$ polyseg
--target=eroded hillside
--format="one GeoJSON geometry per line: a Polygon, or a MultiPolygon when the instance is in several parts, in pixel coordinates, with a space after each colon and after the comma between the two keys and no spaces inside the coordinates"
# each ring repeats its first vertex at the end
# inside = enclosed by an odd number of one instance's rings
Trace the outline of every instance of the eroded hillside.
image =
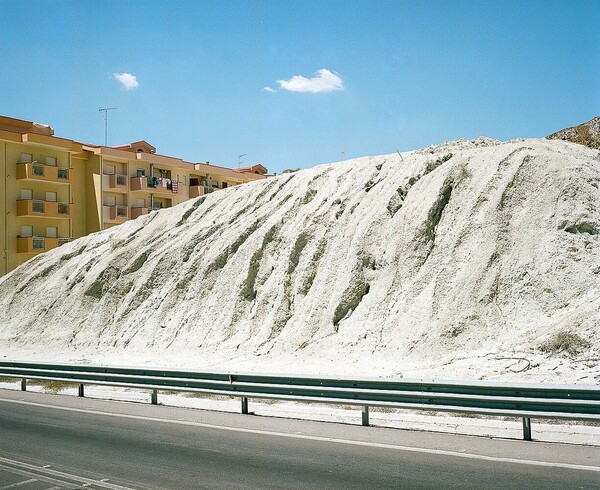
{"type": "Polygon", "coordinates": [[[409,153],[370,157],[319,167],[221,191],[78,240],[36,258],[0,280],[0,344],[6,357],[33,355],[74,360],[134,362],[228,369],[298,372],[479,378],[516,377],[523,379],[592,382],[600,380],[600,190],[600,159],[598,151],[561,141],[519,140],[503,143],[483,138],[471,141],[457,141],[409,153]]]}

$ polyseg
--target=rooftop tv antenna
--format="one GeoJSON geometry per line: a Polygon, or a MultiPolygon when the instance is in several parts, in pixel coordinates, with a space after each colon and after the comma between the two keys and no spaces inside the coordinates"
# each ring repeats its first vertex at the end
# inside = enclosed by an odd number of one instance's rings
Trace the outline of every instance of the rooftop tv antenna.
{"type": "Polygon", "coordinates": [[[238,165],[240,168],[243,163],[244,163],[242,159],[245,156],[247,156],[247,154],[240,154],[242,155],[238,155],[238,165]]]}
{"type": "Polygon", "coordinates": [[[105,118],[105,139],[104,146],[108,146],[107,143],[107,139],[108,119],[108,111],[114,110],[118,109],[115,107],[111,107],[107,108],[99,108],[99,111],[105,113],[104,120],[105,118]]]}

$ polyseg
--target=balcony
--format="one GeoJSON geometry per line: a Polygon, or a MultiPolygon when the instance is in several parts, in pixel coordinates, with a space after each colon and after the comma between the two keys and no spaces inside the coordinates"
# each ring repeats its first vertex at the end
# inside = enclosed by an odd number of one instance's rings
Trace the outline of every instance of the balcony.
{"type": "Polygon", "coordinates": [[[22,217],[37,217],[67,219],[71,218],[70,211],[70,204],[61,202],[29,199],[27,200],[17,200],[17,216],[22,217]]]}
{"type": "Polygon", "coordinates": [[[130,219],[135,219],[139,217],[139,216],[146,215],[148,214],[149,210],[147,207],[131,207],[130,212],[130,219]]]}
{"type": "Polygon", "coordinates": [[[110,190],[116,192],[127,192],[127,176],[119,174],[112,174],[110,175],[103,175],[103,185],[105,189],[110,190]]]}
{"type": "Polygon", "coordinates": [[[46,165],[35,162],[26,162],[24,163],[17,163],[17,180],[34,180],[65,184],[70,184],[70,173],[68,168],[61,168],[54,166],[46,165]]]}
{"type": "Polygon", "coordinates": [[[130,190],[133,191],[142,191],[147,192],[148,190],[148,179],[149,178],[141,176],[143,177],[131,177],[130,180],[130,190]]]}
{"type": "Polygon", "coordinates": [[[213,192],[215,190],[211,187],[202,185],[197,185],[199,186],[190,186],[189,189],[189,198],[194,198],[202,196],[209,193],[213,192]]]}
{"type": "Polygon", "coordinates": [[[165,179],[153,177],[130,177],[130,191],[141,191],[155,193],[165,195],[183,195],[183,185],[177,182],[173,183],[170,179],[165,179]],[[178,190],[173,190],[174,186],[178,190]]]}
{"type": "Polygon", "coordinates": [[[116,223],[120,223],[124,222],[128,220],[128,207],[124,205],[112,205],[108,206],[104,205],[103,208],[103,216],[104,222],[116,223]]]}
{"type": "Polygon", "coordinates": [[[71,241],[71,238],[63,238],[49,237],[35,236],[23,237],[17,236],[17,253],[22,253],[33,254],[42,253],[58,247],[71,241]]]}

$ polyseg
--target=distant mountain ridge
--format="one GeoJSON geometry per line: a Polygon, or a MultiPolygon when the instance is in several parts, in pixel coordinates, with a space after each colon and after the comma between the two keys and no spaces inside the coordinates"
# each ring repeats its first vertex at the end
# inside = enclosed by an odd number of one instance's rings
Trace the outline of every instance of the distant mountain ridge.
{"type": "Polygon", "coordinates": [[[587,122],[574,127],[564,129],[547,136],[548,139],[556,139],[569,141],[587,146],[594,149],[600,149],[600,115],[587,122]]]}

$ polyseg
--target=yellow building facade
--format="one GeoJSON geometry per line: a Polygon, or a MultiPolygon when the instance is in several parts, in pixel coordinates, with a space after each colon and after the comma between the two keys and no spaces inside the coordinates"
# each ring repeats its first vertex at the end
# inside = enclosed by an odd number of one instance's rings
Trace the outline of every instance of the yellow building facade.
{"type": "Polygon", "coordinates": [[[154,147],[143,140],[119,147],[94,146],[55,136],[51,127],[0,115],[0,187],[4,196],[0,201],[0,227],[2,250],[0,261],[0,277],[36,255],[57,247],[73,239],[114,226],[162,208],[167,208],[214,191],[266,177],[266,169],[261,166],[237,170],[201,163],[192,163],[173,157],[156,154],[154,147]]]}

